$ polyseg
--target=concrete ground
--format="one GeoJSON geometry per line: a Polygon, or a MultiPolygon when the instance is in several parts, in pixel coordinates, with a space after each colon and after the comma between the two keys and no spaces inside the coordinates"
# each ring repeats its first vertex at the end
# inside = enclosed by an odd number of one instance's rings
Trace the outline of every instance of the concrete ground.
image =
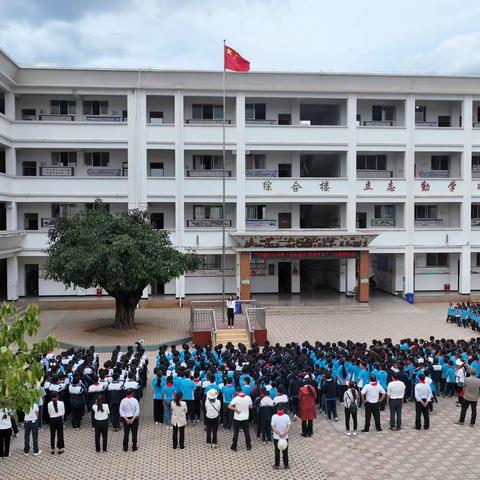
{"type": "MultiPolygon", "coordinates": [[[[41,456],[23,456],[21,436],[12,440],[11,458],[0,459],[0,476],[2,480],[23,478],[39,480],[87,477],[93,479],[137,478],[141,479],[166,478],[182,479],[201,478],[205,480],[222,478],[243,479],[249,476],[285,479],[325,478],[338,480],[415,479],[456,477],[468,480],[479,479],[471,454],[477,451],[480,425],[474,428],[454,425],[460,412],[452,399],[441,399],[432,416],[430,431],[413,430],[414,412],[412,403],[405,406],[403,430],[399,432],[388,431],[387,413],[382,414],[383,433],[360,433],[355,437],[345,437],[342,406],[338,406],[339,422],[328,421],[320,412],[314,426],[314,437],[307,439],[300,436],[300,423],[294,421],[290,444],[291,470],[277,472],[272,469],[273,447],[254,439],[252,451],[247,452],[241,437],[238,453],[230,451],[231,434],[220,430],[218,450],[206,449],[202,425],[187,427],[185,450],[172,450],[169,430],[153,424],[151,391],[149,387],[142,402],[138,452],[123,453],[121,445],[122,432],[109,432],[109,453],[95,453],[94,436],[86,418],[80,431],[74,431],[67,424],[65,432],[66,449],[63,456],[49,455],[49,431],[44,428],[40,435],[41,456]]],[[[269,338],[273,342],[328,340],[356,340],[367,341],[389,337],[396,341],[406,337],[421,337],[470,338],[473,332],[445,323],[446,303],[412,305],[395,298],[381,296],[372,302],[369,311],[355,312],[354,307],[345,315],[340,306],[326,305],[315,313],[301,313],[299,306],[291,313],[272,314],[268,319],[269,338]]],[[[96,318],[98,311],[80,312],[55,311],[42,313],[43,325],[40,335],[44,335],[62,326],[68,330],[80,313],[82,318],[96,318]]],[[[182,310],[175,310],[179,315],[177,323],[172,312],[165,314],[172,330],[172,337],[185,331],[182,310]]],[[[363,412],[359,411],[359,429],[363,428],[363,412]]],[[[154,353],[150,354],[153,363],[154,353]]]]}

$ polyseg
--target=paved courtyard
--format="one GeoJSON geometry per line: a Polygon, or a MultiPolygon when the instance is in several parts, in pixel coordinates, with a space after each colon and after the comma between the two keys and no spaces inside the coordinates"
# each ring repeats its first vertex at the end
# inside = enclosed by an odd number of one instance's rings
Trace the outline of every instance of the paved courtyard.
{"type": "MultiPolygon", "coordinates": [[[[431,419],[431,430],[417,431],[413,429],[414,412],[411,403],[405,407],[403,431],[397,432],[383,431],[380,435],[373,431],[353,437],[343,435],[343,412],[339,407],[339,423],[330,422],[320,414],[314,425],[314,438],[306,439],[300,436],[300,423],[295,421],[290,444],[291,470],[273,472],[273,447],[254,440],[253,450],[247,453],[241,440],[237,454],[229,450],[231,434],[221,430],[218,450],[206,449],[202,425],[187,427],[185,451],[172,450],[169,430],[153,424],[151,395],[149,388],[141,405],[141,417],[138,452],[123,453],[121,445],[122,433],[109,432],[109,453],[95,453],[93,433],[85,420],[80,431],[73,431],[68,424],[65,431],[66,449],[63,456],[51,456],[49,452],[49,431],[44,428],[40,435],[41,455],[24,457],[22,450],[22,432],[12,443],[12,457],[0,461],[0,479],[46,479],[81,478],[85,476],[91,479],[139,478],[143,479],[164,478],[184,479],[201,478],[205,480],[221,478],[244,479],[248,476],[297,479],[311,478],[344,480],[397,479],[423,479],[431,477],[446,478],[478,479],[479,475],[469,460],[478,449],[480,425],[473,429],[454,425],[454,421],[458,419],[459,410],[451,399],[441,399],[431,419]]],[[[268,318],[269,337],[272,342],[327,340],[332,341],[352,339],[366,341],[376,338],[392,337],[397,342],[400,338],[436,336],[455,339],[472,337],[472,332],[445,323],[445,304],[420,304],[413,306],[391,297],[382,297],[371,304],[370,312],[343,314],[340,307],[337,312],[330,306],[318,312],[299,315],[275,314],[268,318]]],[[[67,328],[79,312],[43,312],[42,336],[60,327],[67,328]]],[[[171,310],[166,316],[173,330],[172,337],[185,334],[183,325],[172,320],[171,310]]],[[[81,312],[82,318],[98,315],[98,311],[81,312]]],[[[388,426],[386,413],[381,415],[384,429],[388,426]]],[[[363,412],[359,411],[359,424],[363,427],[363,412]]],[[[182,310],[173,310],[184,320],[182,310]]],[[[152,366],[154,355],[153,351],[150,355],[152,366]]]]}

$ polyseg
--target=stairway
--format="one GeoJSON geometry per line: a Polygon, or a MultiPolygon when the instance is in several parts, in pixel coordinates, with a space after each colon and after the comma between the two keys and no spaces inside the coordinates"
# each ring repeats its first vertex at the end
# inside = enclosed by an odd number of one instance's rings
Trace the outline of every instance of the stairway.
{"type": "Polygon", "coordinates": [[[224,347],[229,341],[236,347],[239,343],[243,343],[247,348],[250,348],[250,341],[248,333],[245,328],[235,328],[233,329],[218,329],[215,342],[217,345],[221,343],[224,347]]]}
{"type": "Polygon", "coordinates": [[[272,315],[329,315],[364,314],[368,314],[372,312],[368,303],[361,303],[352,301],[351,303],[322,304],[320,303],[316,305],[272,305],[266,306],[267,316],[272,315]]]}

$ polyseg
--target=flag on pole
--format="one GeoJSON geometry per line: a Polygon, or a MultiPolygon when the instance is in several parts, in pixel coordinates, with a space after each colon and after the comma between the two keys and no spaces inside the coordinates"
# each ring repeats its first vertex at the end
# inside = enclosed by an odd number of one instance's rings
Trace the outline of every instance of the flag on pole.
{"type": "Polygon", "coordinates": [[[242,57],[239,53],[232,48],[225,45],[224,48],[224,65],[225,69],[242,72],[248,72],[250,69],[250,62],[242,57]]]}

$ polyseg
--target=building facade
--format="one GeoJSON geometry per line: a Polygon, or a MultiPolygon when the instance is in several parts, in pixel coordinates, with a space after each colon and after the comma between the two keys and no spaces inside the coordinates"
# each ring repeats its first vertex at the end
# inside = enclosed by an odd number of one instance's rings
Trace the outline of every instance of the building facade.
{"type": "Polygon", "coordinates": [[[478,77],[299,73],[267,73],[227,74],[226,112],[222,112],[222,72],[22,67],[0,51],[0,297],[14,300],[22,296],[91,295],[97,290],[68,289],[43,277],[48,228],[57,217],[91,207],[97,197],[107,203],[112,214],[136,208],[149,210],[154,226],[170,231],[174,246],[194,248],[203,260],[200,269],[165,285],[152,285],[145,294],[187,295],[220,293],[222,283],[222,221],[226,226],[226,290],[244,297],[257,293],[312,293],[326,286],[348,295],[356,291],[368,299],[368,280],[373,274],[378,288],[394,294],[450,290],[465,294],[480,289],[480,81],[478,77]],[[222,121],[226,120],[226,209],[222,209],[222,121]]]}

